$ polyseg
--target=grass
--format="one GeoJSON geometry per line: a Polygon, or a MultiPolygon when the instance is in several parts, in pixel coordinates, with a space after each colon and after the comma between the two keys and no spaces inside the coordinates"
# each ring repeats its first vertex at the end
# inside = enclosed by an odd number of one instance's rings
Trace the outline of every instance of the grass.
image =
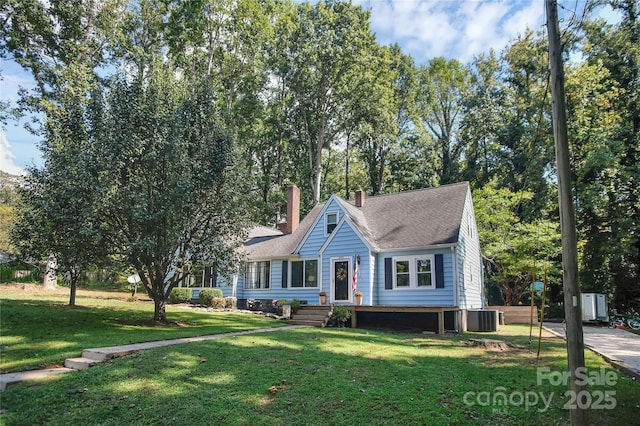
{"type": "Polygon", "coordinates": [[[146,296],[135,302],[127,302],[129,293],[79,290],[75,307],[68,307],[68,289],[60,288],[54,291],[44,291],[38,286],[17,286],[1,285],[0,291],[0,373],[13,372],[61,365],[66,358],[79,357],[83,349],[204,335],[285,325],[285,323],[258,315],[227,312],[205,312],[168,305],[167,316],[174,324],[157,324],[151,321],[153,314],[153,304],[146,296]]]}
{"type": "MultiPolygon", "coordinates": [[[[149,350],[109,361],[88,370],[15,385],[0,395],[4,414],[0,415],[0,423],[8,425],[37,424],[60,425],[68,424],[205,425],[213,424],[270,425],[401,424],[406,425],[491,424],[552,425],[569,423],[568,411],[563,408],[565,387],[537,382],[536,367],[547,367],[556,372],[566,371],[566,349],[563,340],[544,335],[540,360],[536,361],[535,344],[529,349],[529,326],[505,326],[499,333],[458,335],[445,337],[355,329],[324,329],[310,328],[278,331],[262,335],[249,335],[149,350]],[[470,346],[469,339],[475,337],[505,340],[514,344],[507,350],[494,350],[470,346]],[[541,403],[527,407],[517,399],[518,395],[530,395],[534,393],[553,398],[548,409],[541,403]],[[492,398],[501,392],[513,399],[505,405],[484,404],[477,396],[487,394],[492,398]]],[[[640,385],[618,373],[615,385],[590,387],[589,392],[614,391],[615,409],[591,410],[591,424],[634,424],[640,409],[640,385]]],[[[599,357],[588,351],[585,358],[590,371],[611,367],[599,357]]]]}

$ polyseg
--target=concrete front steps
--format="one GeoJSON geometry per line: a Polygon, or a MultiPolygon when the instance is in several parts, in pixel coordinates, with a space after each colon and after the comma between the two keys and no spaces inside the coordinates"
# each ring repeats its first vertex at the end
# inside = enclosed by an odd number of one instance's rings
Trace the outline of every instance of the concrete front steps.
{"type": "Polygon", "coordinates": [[[65,359],[64,367],[76,370],[85,370],[96,365],[97,364],[109,359],[130,354],[135,350],[109,351],[106,351],[98,349],[88,349],[83,351],[81,357],[65,359]]]}
{"type": "Polygon", "coordinates": [[[331,313],[331,307],[322,305],[303,305],[298,309],[297,313],[291,316],[293,317],[287,322],[292,325],[300,325],[320,327],[325,327],[331,313]]]}

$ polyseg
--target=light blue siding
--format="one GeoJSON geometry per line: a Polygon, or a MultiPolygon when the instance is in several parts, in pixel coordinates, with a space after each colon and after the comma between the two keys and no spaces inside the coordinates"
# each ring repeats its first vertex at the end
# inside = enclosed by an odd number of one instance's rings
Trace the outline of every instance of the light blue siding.
{"type": "Polygon", "coordinates": [[[377,277],[377,297],[374,301],[374,305],[407,306],[455,306],[454,287],[454,278],[453,258],[450,250],[414,250],[410,251],[386,252],[378,254],[376,271],[377,277]],[[414,289],[385,289],[385,258],[391,258],[401,256],[417,256],[426,254],[433,255],[439,254],[443,254],[444,288],[414,289]]]}
{"type": "Polygon", "coordinates": [[[482,261],[477,227],[474,213],[472,200],[470,192],[468,191],[462,216],[459,238],[459,242],[456,254],[457,254],[458,296],[460,309],[479,309],[483,307],[483,288],[482,261]]]}
{"type": "Polygon", "coordinates": [[[345,213],[339,203],[332,197],[324,207],[323,211],[319,214],[316,222],[310,230],[303,244],[298,253],[301,258],[307,258],[316,257],[320,249],[327,239],[326,232],[325,216],[327,212],[335,212],[339,215],[337,218],[338,222],[342,219],[345,213]]]}
{"type": "MultiPolygon", "coordinates": [[[[371,292],[371,286],[372,278],[369,266],[370,264],[371,254],[367,246],[353,229],[348,221],[344,221],[339,227],[335,229],[333,237],[329,243],[324,249],[321,254],[322,284],[322,291],[326,291],[329,302],[333,302],[332,298],[332,285],[333,278],[331,268],[332,259],[344,258],[349,260],[349,273],[348,277],[350,287],[352,284],[353,275],[354,269],[354,263],[356,255],[360,256],[360,264],[358,274],[357,290],[363,292],[363,305],[369,305],[372,299],[371,292]]],[[[355,298],[351,291],[351,302],[355,304],[355,298]]]]}
{"type": "MultiPolygon", "coordinates": [[[[298,288],[292,289],[289,282],[286,288],[282,287],[283,260],[272,260],[270,266],[270,287],[267,289],[244,289],[244,275],[241,273],[238,279],[238,299],[258,299],[281,300],[289,300],[298,299],[313,304],[318,303],[319,296],[318,295],[319,290],[316,288],[306,288],[302,289],[298,288]]],[[[287,275],[290,277],[290,273],[287,275]]]]}

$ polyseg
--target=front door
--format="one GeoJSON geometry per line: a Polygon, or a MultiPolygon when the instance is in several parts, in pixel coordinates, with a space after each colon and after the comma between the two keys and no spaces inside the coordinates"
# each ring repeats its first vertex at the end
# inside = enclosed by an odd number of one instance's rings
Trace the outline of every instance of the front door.
{"type": "Polygon", "coordinates": [[[333,260],[332,263],[333,289],[333,301],[338,303],[343,302],[350,302],[351,300],[350,282],[349,277],[350,275],[349,260],[345,259],[341,259],[337,260],[333,260]]]}

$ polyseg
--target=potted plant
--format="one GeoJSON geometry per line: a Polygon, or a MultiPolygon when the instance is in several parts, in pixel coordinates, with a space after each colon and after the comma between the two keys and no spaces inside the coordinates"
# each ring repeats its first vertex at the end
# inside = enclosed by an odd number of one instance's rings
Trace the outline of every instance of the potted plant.
{"type": "Polygon", "coordinates": [[[362,300],[363,294],[361,291],[356,291],[355,295],[356,297],[356,303],[358,306],[362,304],[362,300]]]}
{"type": "Polygon", "coordinates": [[[326,292],[322,291],[320,293],[319,291],[320,303],[322,305],[326,304],[326,292]]]}

